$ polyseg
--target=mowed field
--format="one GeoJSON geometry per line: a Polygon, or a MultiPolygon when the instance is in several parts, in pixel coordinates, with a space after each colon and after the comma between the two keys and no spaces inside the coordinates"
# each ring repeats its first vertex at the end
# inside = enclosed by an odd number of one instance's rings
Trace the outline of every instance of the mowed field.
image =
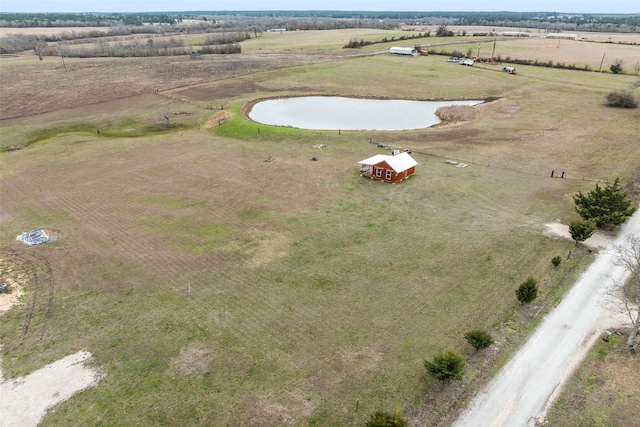
{"type": "MultiPolygon", "coordinates": [[[[289,64],[281,46],[262,43],[256,53],[249,40],[244,54],[193,61],[178,58],[70,60],[68,73],[53,58],[38,62],[36,57],[2,58],[3,99],[22,107],[6,110],[0,131],[3,146],[26,144],[28,149],[1,154],[0,275],[13,274],[27,259],[43,272],[34,283],[21,279],[33,296],[1,317],[0,328],[4,377],[22,376],[66,355],[86,348],[106,376],[97,388],[80,393],[48,415],[42,425],[230,425],[263,426],[302,425],[332,426],[362,425],[375,410],[404,411],[416,426],[444,423],[528,333],[542,313],[554,305],[592,255],[585,253],[551,270],[551,257],[564,256],[575,245],[542,236],[545,222],[575,220],[571,195],[592,189],[596,180],[631,182],[640,169],[640,112],[605,108],[604,99],[609,91],[626,89],[635,77],[522,66],[515,77],[489,67],[461,67],[438,56],[402,58],[385,55],[350,57],[292,52],[289,64]],[[241,108],[259,97],[317,94],[418,99],[495,99],[481,106],[478,120],[404,132],[309,131],[260,125],[243,118],[241,108]],[[419,164],[416,175],[393,186],[359,177],[357,161],[385,151],[374,143],[412,149],[419,164]],[[452,347],[467,357],[467,374],[462,382],[442,386],[425,375],[423,360],[452,347]],[[476,355],[464,341],[463,333],[479,326],[494,333],[497,346],[476,355]],[[17,234],[40,226],[61,237],[57,243],[25,248],[14,240],[17,234]],[[541,297],[532,307],[519,307],[513,289],[530,275],[539,280],[541,297]],[[231,119],[213,128],[205,125],[217,112],[205,106],[223,104],[231,119]],[[160,110],[171,110],[172,129],[161,126],[160,110]],[[468,162],[468,168],[455,168],[443,162],[449,158],[468,162]],[[138,92],[121,90],[123,74],[131,86],[145,86],[138,92]],[[550,170],[566,172],[566,179],[549,179],[550,170]],[[76,92],[55,89],[59,78],[76,92]],[[37,87],[31,98],[15,88],[37,87]],[[207,76],[205,67],[230,71],[207,76]],[[47,109],[38,109],[35,101],[48,99],[47,109]],[[249,67],[269,57],[269,66],[249,67]],[[29,102],[36,104],[34,115],[27,115],[29,102]]],[[[302,50],[308,41],[293,33],[284,35],[302,50]]]]}

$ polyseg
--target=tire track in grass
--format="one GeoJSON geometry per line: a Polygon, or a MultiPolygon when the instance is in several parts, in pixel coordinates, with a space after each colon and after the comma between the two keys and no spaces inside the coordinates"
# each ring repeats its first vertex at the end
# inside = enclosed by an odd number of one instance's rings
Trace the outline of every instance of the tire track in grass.
{"type": "Polygon", "coordinates": [[[47,259],[42,255],[31,252],[25,249],[1,249],[0,254],[1,258],[14,265],[14,269],[18,270],[17,274],[23,273],[26,277],[25,281],[27,297],[25,307],[25,315],[19,339],[13,348],[18,348],[24,343],[28,336],[35,335],[39,337],[39,341],[42,342],[47,331],[48,321],[52,314],[53,310],[55,280],[51,266],[47,259]],[[34,328],[32,323],[35,314],[42,306],[42,321],[41,326],[34,328]]]}

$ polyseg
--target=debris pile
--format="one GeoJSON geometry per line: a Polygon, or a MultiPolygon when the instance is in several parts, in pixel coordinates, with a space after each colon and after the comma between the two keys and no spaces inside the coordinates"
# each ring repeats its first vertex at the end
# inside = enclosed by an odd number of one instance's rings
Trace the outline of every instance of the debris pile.
{"type": "Polygon", "coordinates": [[[37,245],[45,243],[49,241],[50,239],[43,229],[38,229],[22,233],[19,239],[23,244],[30,245],[37,245]]]}

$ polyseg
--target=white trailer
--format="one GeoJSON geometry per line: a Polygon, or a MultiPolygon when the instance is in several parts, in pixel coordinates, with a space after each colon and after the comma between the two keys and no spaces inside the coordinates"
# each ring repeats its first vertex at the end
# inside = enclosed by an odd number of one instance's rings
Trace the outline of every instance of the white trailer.
{"type": "Polygon", "coordinates": [[[409,56],[416,56],[418,53],[416,48],[414,47],[391,47],[389,51],[390,54],[409,56]]]}

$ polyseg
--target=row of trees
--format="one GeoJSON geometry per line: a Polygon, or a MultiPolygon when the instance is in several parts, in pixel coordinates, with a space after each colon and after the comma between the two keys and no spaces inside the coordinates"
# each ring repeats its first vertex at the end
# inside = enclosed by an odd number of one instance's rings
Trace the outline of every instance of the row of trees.
{"type": "Polygon", "coordinates": [[[348,43],[343,46],[343,48],[358,48],[369,45],[386,43],[396,41],[402,41],[430,37],[431,35],[430,31],[426,31],[428,32],[414,34],[405,36],[401,36],[397,38],[394,36],[390,38],[385,37],[379,40],[373,41],[368,41],[361,39],[351,39],[348,43]]]}
{"type": "MultiPolygon", "coordinates": [[[[140,57],[184,55],[194,53],[194,46],[185,46],[183,39],[173,37],[166,39],[154,39],[150,38],[145,41],[106,43],[102,42],[89,47],[77,47],[73,48],[63,43],[50,47],[45,41],[38,40],[34,49],[35,54],[41,59],[45,56],[54,56],[61,55],[65,57],[140,57]]],[[[221,33],[207,36],[197,53],[208,54],[232,54],[241,52],[241,46],[236,42],[250,38],[249,33],[237,33],[231,34],[221,33]]]]}
{"type": "Polygon", "coordinates": [[[637,28],[640,24],[640,17],[636,14],[559,14],[553,11],[529,12],[496,11],[492,12],[483,12],[463,11],[459,12],[445,11],[347,11],[325,10],[258,10],[254,11],[220,11],[212,12],[198,11],[163,13],[153,12],[121,13],[84,13],[80,14],[66,13],[5,13],[0,16],[0,26],[33,26],[42,22],[56,24],[73,22],[73,26],[88,25],[95,26],[105,22],[117,21],[135,24],[165,22],[171,23],[180,22],[184,19],[218,19],[231,20],[239,18],[275,18],[320,19],[327,18],[337,20],[398,20],[413,24],[428,21],[439,21],[446,20],[453,21],[457,25],[474,25],[524,27],[548,25],[562,26],[569,30],[580,28],[597,28],[606,24],[615,30],[624,27],[637,28]]]}
{"type": "Polygon", "coordinates": [[[0,38],[0,53],[14,53],[34,49],[37,41],[52,42],[66,42],[67,44],[96,43],[120,41],[124,41],[128,39],[190,34],[197,34],[219,32],[224,34],[232,32],[249,34],[249,30],[239,31],[225,31],[216,21],[204,21],[196,24],[178,24],[172,25],[168,24],[150,25],[141,26],[117,24],[104,29],[90,29],[83,31],[62,31],[58,33],[41,35],[27,34],[9,34],[0,38]]]}
{"type": "Polygon", "coordinates": [[[151,13],[2,13],[0,16],[0,27],[11,27],[15,28],[34,27],[70,27],[126,25],[135,25],[140,26],[144,24],[161,23],[173,24],[182,20],[172,14],[149,12],[151,13]]]}
{"type": "MultiPolygon", "coordinates": [[[[581,192],[573,196],[576,211],[581,219],[570,222],[569,231],[577,245],[592,236],[597,228],[611,230],[623,224],[637,209],[637,204],[627,196],[627,192],[622,189],[618,178],[613,183],[602,187],[597,183],[595,189],[585,194],[581,192]]],[[[636,340],[640,329],[640,236],[629,235],[625,239],[625,243],[614,246],[615,264],[621,266],[631,274],[626,282],[620,284],[619,289],[615,293],[624,303],[632,325],[632,329],[626,344],[626,351],[633,352],[637,346],[636,340]]]]}

